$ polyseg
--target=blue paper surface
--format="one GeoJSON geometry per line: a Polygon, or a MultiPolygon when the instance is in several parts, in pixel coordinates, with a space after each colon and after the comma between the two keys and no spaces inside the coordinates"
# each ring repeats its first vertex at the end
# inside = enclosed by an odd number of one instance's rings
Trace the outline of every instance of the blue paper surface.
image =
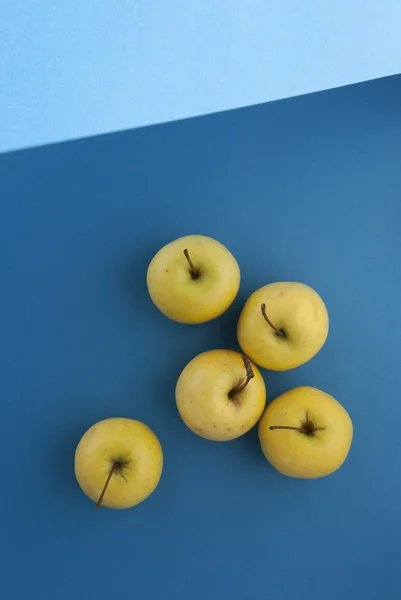
{"type": "Polygon", "coordinates": [[[401,48],[400,39],[401,3],[397,0],[339,0],[335,2],[283,0],[124,0],[114,3],[91,0],[60,2],[45,0],[40,2],[0,0],[0,151],[4,151],[199,115],[316,91],[401,72],[401,48]]]}
{"type": "Polygon", "coordinates": [[[218,600],[252,598],[350,600],[398,599],[401,580],[399,561],[401,546],[400,336],[401,254],[401,76],[223,114],[0,156],[0,228],[1,410],[0,428],[2,596],[6,599],[108,600],[114,598],[218,600]],[[355,436],[350,455],[340,472],[315,482],[283,478],[268,465],[259,449],[255,430],[237,441],[213,444],[194,435],[181,422],[175,406],[174,386],[182,367],[199,352],[217,347],[236,348],[235,323],[244,302],[253,289],[274,280],[300,280],[312,285],[326,301],[331,321],[329,338],[321,353],[307,365],[286,373],[264,373],[269,400],[293,386],[306,384],[322,388],[342,402],[354,420],[355,436]],[[192,231],[210,235],[224,242],[238,259],[243,276],[239,297],[230,310],[217,320],[201,326],[183,326],[165,319],[150,302],[145,285],[146,268],[154,253],[167,241],[192,231]],[[128,416],[145,421],[158,435],[164,447],[165,469],[159,488],[147,501],[130,511],[96,510],[77,485],[73,471],[74,450],[82,434],[94,421],[113,416],[128,416]]]}

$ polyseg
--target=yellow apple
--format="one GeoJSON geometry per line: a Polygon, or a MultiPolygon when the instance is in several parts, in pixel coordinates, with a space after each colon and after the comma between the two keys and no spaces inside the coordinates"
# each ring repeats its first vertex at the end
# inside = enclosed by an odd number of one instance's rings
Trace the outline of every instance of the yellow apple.
{"type": "Polygon", "coordinates": [[[266,393],[264,381],[259,371],[248,358],[236,352],[228,350],[212,350],[201,354],[194,358],[183,370],[176,385],[176,401],[178,410],[183,421],[193,432],[206,439],[217,441],[225,441],[232,440],[246,433],[256,424],[264,410],[266,399],[266,393]]]}
{"type": "Polygon", "coordinates": [[[227,310],[234,300],[238,292],[240,281],[240,270],[237,262],[231,253],[220,243],[212,238],[200,235],[190,235],[178,239],[164,246],[153,258],[148,268],[147,275],[147,284],[150,297],[159,310],[170,319],[183,323],[200,323],[208,321],[217,317],[227,310]]]}
{"type": "Polygon", "coordinates": [[[128,418],[111,418],[99,422],[92,426],[82,437],[77,447],[75,455],[75,474],[78,482],[84,493],[96,503],[96,509],[101,505],[111,508],[118,509],[129,508],[143,501],[154,491],[158,484],[161,476],[163,464],[163,457],[161,445],[155,434],[144,423],[128,418]]]}
{"type": "Polygon", "coordinates": [[[348,413],[336,399],[324,392],[312,387],[297,387],[283,394],[269,404],[259,423],[259,440],[266,459],[281,473],[290,477],[312,479],[323,477],[335,472],[344,462],[349,452],[353,435],[353,425],[348,413]]]}
{"type": "Polygon", "coordinates": [[[253,293],[247,301],[241,313],[238,324],[237,331],[238,342],[244,353],[258,365],[271,370],[282,371],[294,368],[307,362],[321,349],[327,339],[329,324],[327,309],[321,297],[311,288],[303,283],[291,282],[278,282],[264,286],[253,293]]]}

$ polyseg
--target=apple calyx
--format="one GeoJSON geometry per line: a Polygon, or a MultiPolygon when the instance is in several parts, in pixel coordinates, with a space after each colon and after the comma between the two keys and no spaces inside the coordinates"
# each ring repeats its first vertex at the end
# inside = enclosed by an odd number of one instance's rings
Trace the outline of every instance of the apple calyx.
{"type": "Polygon", "coordinates": [[[266,313],[266,304],[262,302],[261,307],[261,311],[263,316],[265,320],[274,331],[276,335],[277,335],[281,337],[287,337],[286,332],[281,327],[280,329],[275,326],[268,317],[266,313]]]}
{"type": "Polygon", "coordinates": [[[243,391],[247,386],[252,378],[254,378],[254,374],[251,363],[250,359],[246,356],[242,354],[242,357],[246,373],[245,379],[241,381],[233,388],[232,388],[228,394],[229,399],[239,408],[240,403],[237,397],[237,395],[243,391]]]}
{"type": "Polygon", "coordinates": [[[308,410],[306,413],[305,420],[301,422],[301,427],[287,426],[270,426],[269,429],[272,430],[290,430],[297,431],[309,437],[315,437],[316,431],[321,431],[327,429],[324,427],[316,427],[315,422],[309,419],[308,410]]]}
{"type": "Polygon", "coordinates": [[[194,280],[198,279],[200,275],[200,271],[193,264],[191,259],[189,255],[188,249],[184,249],[184,254],[188,262],[190,269],[190,274],[192,279],[194,280]]]}
{"type": "Polygon", "coordinates": [[[126,482],[126,479],[122,471],[125,468],[129,468],[127,462],[119,461],[112,461],[112,467],[109,473],[103,489],[95,506],[95,508],[97,511],[100,507],[109,484],[113,474],[118,472],[123,478],[126,482]]]}

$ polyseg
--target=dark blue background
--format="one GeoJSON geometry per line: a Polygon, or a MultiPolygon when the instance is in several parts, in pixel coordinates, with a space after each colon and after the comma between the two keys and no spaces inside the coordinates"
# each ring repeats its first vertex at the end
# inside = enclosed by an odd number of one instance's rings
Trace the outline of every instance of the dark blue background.
{"type": "Polygon", "coordinates": [[[237,599],[248,597],[387,600],[398,597],[400,583],[401,509],[401,338],[401,77],[394,78],[222,114],[1,156],[1,446],[2,593],[7,600],[26,597],[68,599],[152,598],[237,599]],[[269,399],[294,386],[306,383],[323,389],[342,401],[354,420],[355,438],[348,461],[336,475],[317,481],[299,481],[281,477],[266,463],[258,447],[256,432],[226,444],[208,442],[193,435],[179,420],[174,401],[174,383],[185,364],[200,351],[220,347],[236,348],[235,326],[240,309],[250,292],[269,281],[294,279],[311,284],[325,298],[331,319],[331,330],[325,349],[307,366],[283,374],[265,373],[269,399]],[[220,319],[202,326],[182,326],[166,320],[149,301],[145,283],[147,264],[162,244],[187,233],[203,233],[217,238],[232,250],[242,269],[241,293],[232,308],[220,319]],[[94,422],[110,416],[128,416],[145,421],[159,436],[165,452],[165,469],[159,488],[145,503],[129,511],[95,510],[74,481],[73,454],[82,433],[94,422]]]}

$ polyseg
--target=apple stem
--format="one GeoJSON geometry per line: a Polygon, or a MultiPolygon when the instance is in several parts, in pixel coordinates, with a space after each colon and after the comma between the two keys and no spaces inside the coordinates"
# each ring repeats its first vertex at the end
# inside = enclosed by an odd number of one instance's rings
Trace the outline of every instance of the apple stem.
{"type": "Polygon", "coordinates": [[[112,467],[108,475],[106,482],[98,500],[95,506],[96,511],[97,510],[99,509],[101,505],[106,491],[112,476],[115,471],[115,470],[119,470],[121,467],[121,463],[119,462],[114,462],[112,467]]]}
{"type": "Polygon", "coordinates": [[[246,372],[246,376],[245,380],[241,383],[241,382],[229,392],[229,398],[232,399],[237,394],[241,392],[245,389],[252,378],[254,378],[254,373],[252,367],[251,362],[247,356],[242,355],[244,365],[246,372]]]}
{"type": "Polygon", "coordinates": [[[324,427],[316,427],[313,421],[309,420],[308,412],[306,412],[306,416],[305,421],[301,422],[301,427],[289,426],[270,426],[269,429],[272,430],[287,430],[298,431],[310,437],[313,437],[316,431],[319,431],[327,429],[324,427]]]}
{"type": "Polygon", "coordinates": [[[306,431],[301,427],[287,426],[286,426],[270,426],[270,430],[280,430],[278,429],[285,430],[290,430],[304,432],[306,431]]]}
{"type": "Polygon", "coordinates": [[[286,337],[285,333],[282,329],[278,329],[271,321],[268,317],[266,313],[266,304],[262,302],[261,307],[261,311],[263,316],[265,320],[279,337],[286,337]]]}
{"type": "Polygon", "coordinates": [[[191,259],[189,255],[188,249],[184,249],[184,254],[188,262],[190,269],[191,278],[194,279],[198,279],[199,277],[199,269],[196,268],[193,264],[191,259]]]}

